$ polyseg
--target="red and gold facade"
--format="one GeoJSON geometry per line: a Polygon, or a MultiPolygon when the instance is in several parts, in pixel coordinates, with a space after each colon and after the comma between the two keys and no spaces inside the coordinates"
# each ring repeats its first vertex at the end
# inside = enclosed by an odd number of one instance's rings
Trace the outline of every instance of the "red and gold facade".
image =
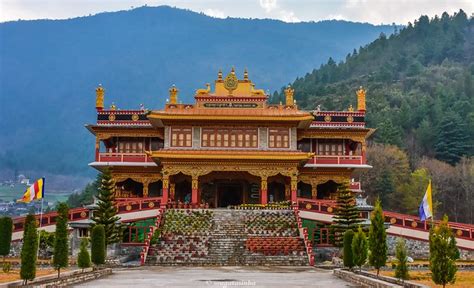
{"type": "Polygon", "coordinates": [[[286,200],[297,202],[297,198],[326,199],[335,198],[337,183],[348,182],[352,190],[360,190],[359,182],[352,180],[355,171],[368,168],[365,156],[366,138],[373,132],[365,127],[365,91],[361,88],[357,93],[357,111],[350,106],[347,111],[305,111],[298,109],[290,86],[285,91],[286,102],[274,105],[267,103],[268,97],[263,90],[256,89],[245,71],[242,79],[238,79],[234,69],[224,78],[220,71],[212,91],[210,85],[195,92],[195,104],[181,104],[178,100],[178,89],[173,86],[169,91],[169,99],[163,110],[119,110],[114,106],[104,110],[104,89],[100,87],[96,89],[97,124],[86,126],[96,137],[95,161],[89,164],[99,170],[110,167],[117,186],[116,193],[117,198],[159,198],[162,204],[170,202],[188,202],[196,205],[206,203],[211,207],[220,207],[245,203],[265,203],[286,200]]]}

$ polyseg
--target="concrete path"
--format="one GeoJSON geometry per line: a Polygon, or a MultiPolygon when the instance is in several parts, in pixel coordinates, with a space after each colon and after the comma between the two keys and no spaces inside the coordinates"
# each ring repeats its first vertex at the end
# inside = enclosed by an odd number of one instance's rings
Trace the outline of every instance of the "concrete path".
{"type": "Polygon", "coordinates": [[[134,287],[138,288],[149,287],[206,287],[208,288],[213,287],[217,288],[226,287],[286,287],[332,287],[357,287],[338,278],[333,275],[331,270],[323,270],[310,267],[182,267],[178,266],[174,267],[154,267],[153,266],[136,268],[115,270],[111,276],[85,283],[77,287],[134,287]]]}

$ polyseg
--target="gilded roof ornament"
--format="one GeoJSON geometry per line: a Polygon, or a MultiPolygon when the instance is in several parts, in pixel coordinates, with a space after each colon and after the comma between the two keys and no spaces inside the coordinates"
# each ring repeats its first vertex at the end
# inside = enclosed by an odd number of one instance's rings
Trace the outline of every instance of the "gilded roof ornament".
{"type": "Polygon", "coordinates": [[[358,105],[357,109],[360,111],[366,111],[366,91],[361,85],[359,89],[357,92],[356,92],[358,104],[357,107],[358,105]]]}
{"type": "Polygon", "coordinates": [[[351,103],[348,109],[349,112],[354,112],[354,109],[351,103]]]}
{"type": "Polygon", "coordinates": [[[295,104],[294,95],[294,90],[289,84],[286,89],[284,91],[285,95],[286,103],[287,106],[291,106],[295,104]]]}
{"type": "Polygon", "coordinates": [[[169,104],[177,104],[178,94],[179,91],[174,84],[173,84],[171,88],[169,90],[169,95],[170,99],[169,100],[169,104]]]}
{"type": "Polygon", "coordinates": [[[235,74],[235,70],[236,69],[232,68],[231,72],[227,75],[224,81],[224,88],[228,90],[230,96],[232,93],[235,89],[237,89],[238,84],[238,80],[235,74]]]}
{"type": "Polygon", "coordinates": [[[255,89],[255,84],[253,83],[251,83],[251,95],[254,96],[264,96],[265,94],[264,90],[262,89],[255,89]]]}
{"type": "Polygon", "coordinates": [[[248,72],[246,68],[245,67],[244,74],[244,80],[248,81],[249,80],[248,77],[248,72]]]}
{"type": "Polygon", "coordinates": [[[223,70],[219,69],[218,74],[218,79],[216,80],[221,81],[222,81],[222,74],[223,76],[222,71],[223,70]]]}
{"type": "Polygon", "coordinates": [[[116,106],[113,101],[110,107],[110,110],[116,110],[116,106]]]}
{"type": "Polygon", "coordinates": [[[209,83],[206,83],[206,87],[208,88],[204,89],[197,89],[196,91],[196,95],[205,95],[209,94],[209,93],[211,89],[210,87],[211,87],[209,83]]]}
{"type": "Polygon", "coordinates": [[[104,91],[105,91],[101,84],[99,84],[95,91],[96,91],[96,109],[98,110],[102,110],[104,107],[104,91]]]}

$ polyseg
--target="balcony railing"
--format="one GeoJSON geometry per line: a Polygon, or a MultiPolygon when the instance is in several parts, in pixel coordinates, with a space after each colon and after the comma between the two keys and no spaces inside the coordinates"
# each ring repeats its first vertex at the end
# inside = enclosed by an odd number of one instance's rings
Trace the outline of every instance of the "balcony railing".
{"type": "Polygon", "coordinates": [[[97,161],[100,162],[140,162],[138,163],[145,162],[153,162],[153,161],[147,154],[143,153],[100,153],[99,152],[97,161]]]}
{"type": "Polygon", "coordinates": [[[361,190],[361,183],[359,182],[350,182],[349,187],[350,190],[361,190]]]}
{"type": "Polygon", "coordinates": [[[318,155],[310,159],[307,164],[317,165],[319,164],[346,165],[364,165],[362,156],[348,155],[318,155]]]}

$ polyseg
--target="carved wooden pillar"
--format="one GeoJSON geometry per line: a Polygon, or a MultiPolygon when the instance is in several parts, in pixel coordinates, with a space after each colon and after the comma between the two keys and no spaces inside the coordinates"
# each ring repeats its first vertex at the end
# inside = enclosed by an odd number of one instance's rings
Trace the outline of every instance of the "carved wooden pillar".
{"type": "Polygon", "coordinates": [[[316,184],[312,182],[311,185],[312,188],[311,189],[312,199],[316,199],[317,197],[317,186],[316,184]]]}
{"type": "Polygon", "coordinates": [[[170,183],[169,186],[170,186],[169,191],[169,196],[172,201],[176,200],[175,199],[175,183],[170,183]]]}
{"type": "Polygon", "coordinates": [[[195,175],[192,175],[192,192],[191,203],[194,204],[198,204],[198,192],[199,180],[198,182],[199,176],[195,175]]]}
{"type": "Polygon", "coordinates": [[[145,179],[142,181],[143,189],[143,197],[146,198],[148,197],[149,193],[149,185],[151,181],[149,179],[145,179]]]}
{"type": "Polygon", "coordinates": [[[165,207],[168,202],[169,186],[169,175],[163,175],[163,180],[162,180],[163,185],[162,189],[163,193],[162,197],[162,201],[161,205],[165,207]]]}
{"type": "Polygon", "coordinates": [[[297,200],[297,186],[298,180],[296,175],[292,175],[291,178],[291,185],[290,183],[291,189],[291,196],[290,198],[291,202],[296,202],[297,200]]]}
{"type": "Polygon", "coordinates": [[[290,196],[291,198],[290,193],[291,195],[290,191],[291,193],[290,189],[290,185],[286,184],[285,185],[285,200],[290,200],[290,196]]]}
{"type": "Polygon", "coordinates": [[[260,203],[263,204],[267,204],[268,200],[267,185],[268,184],[267,181],[268,177],[266,176],[261,176],[261,184],[260,199],[260,203]]]}
{"type": "Polygon", "coordinates": [[[364,141],[360,144],[362,145],[361,149],[362,163],[365,164],[366,162],[366,142],[364,141]]]}
{"type": "Polygon", "coordinates": [[[100,140],[97,136],[96,138],[95,145],[95,161],[99,161],[100,145],[100,140]]]}

